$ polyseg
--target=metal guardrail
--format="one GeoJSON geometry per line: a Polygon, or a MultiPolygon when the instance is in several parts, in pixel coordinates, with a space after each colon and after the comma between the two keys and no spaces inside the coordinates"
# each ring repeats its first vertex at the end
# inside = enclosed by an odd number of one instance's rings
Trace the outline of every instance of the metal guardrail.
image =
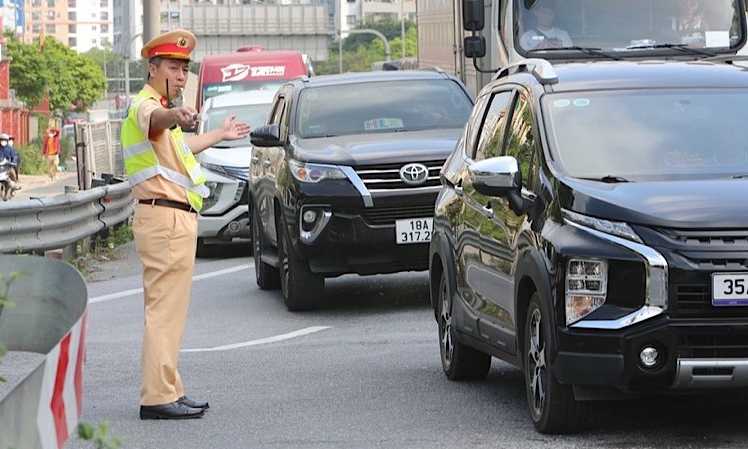
{"type": "Polygon", "coordinates": [[[134,212],[134,202],[128,182],[101,186],[76,193],[69,193],[56,196],[25,200],[11,201],[0,203],[0,253],[39,252],[67,247],[87,238],[106,228],[125,222],[134,212]]]}

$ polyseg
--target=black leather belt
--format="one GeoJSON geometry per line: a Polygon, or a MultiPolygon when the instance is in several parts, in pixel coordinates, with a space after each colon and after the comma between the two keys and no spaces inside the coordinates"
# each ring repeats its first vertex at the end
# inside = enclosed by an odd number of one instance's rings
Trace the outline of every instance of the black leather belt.
{"type": "Polygon", "coordinates": [[[196,209],[193,209],[191,205],[185,203],[163,199],[142,199],[138,200],[138,204],[149,204],[159,206],[174,208],[193,213],[197,213],[196,209]]]}

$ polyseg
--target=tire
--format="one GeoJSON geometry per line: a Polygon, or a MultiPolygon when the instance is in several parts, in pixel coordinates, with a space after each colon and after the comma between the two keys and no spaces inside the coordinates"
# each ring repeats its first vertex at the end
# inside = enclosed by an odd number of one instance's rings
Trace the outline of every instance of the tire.
{"type": "Polygon", "coordinates": [[[559,434],[572,432],[582,429],[586,424],[588,407],[586,403],[576,401],[571,386],[561,384],[556,381],[549,363],[551,356],[551,328],[553,324],[552,319],[543,312],[537,291],[530,300],[525,326],[524,351],[525,360],[524,369],[527,398],[532,420],[537,431],[546,434],[559,434]]]}
{"type": "Polygon", "coordinates": [[[208,258],[215,257],[216,251],[215,245],[206,244],[204,238],[198,238],[197,240],[196,253],[196,257],[201,258],[208,258]]]}
{"type": "Polygon", "coordinates": [[[321,302],[324,290],[324,276],[311,271],[307,262],[299,259],[293,253],[290,237],[287,234],[285,226],[278,226],[278,253],[280,264],[280,281],[285,305],[289,311],[302,311],[316,309],[321,302]]]}
{"type": "Polygon", "coordinates": [[[484,379],[490,370],[491,356],[459,342],[456,329],[452,322],[452,306],[453,302],[446,281],[446,273],[442,273],[440,277],[438,299],[438,322],[441,360],[443,369],[447,377],[452,380],[467,380],[484,379]]]}
{"type": "Polygon", "coordinates": [[[274,290],[280,288],[280,274],[279,269],[261,261],[261,256],[270,246],[261,230],[261,221],[259,218],[259,214],[253,207],[251,228],[254,259],[254,267],[256,282],[260,289],[265,290],[274,290]]]}

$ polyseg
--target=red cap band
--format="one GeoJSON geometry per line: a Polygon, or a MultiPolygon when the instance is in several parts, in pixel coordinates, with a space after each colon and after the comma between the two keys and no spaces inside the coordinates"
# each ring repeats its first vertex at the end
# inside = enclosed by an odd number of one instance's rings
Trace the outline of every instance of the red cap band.
{"type": "Polygon", "coordinates": [[[163,44],[157,45],[151,48],[148,54],[148,59],[158,56],[170,58],[184,59],[189,60],[190,58],[190,49],[186,47],[182,46],[181,47],[174,43],[165,43],[163,44]]]}

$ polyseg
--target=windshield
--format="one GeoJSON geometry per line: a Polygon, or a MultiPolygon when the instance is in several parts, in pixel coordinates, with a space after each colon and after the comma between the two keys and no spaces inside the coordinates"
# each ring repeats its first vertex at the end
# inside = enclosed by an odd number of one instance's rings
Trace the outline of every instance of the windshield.
{"type": "Polygon", "coordinates": [[[621,178],[627,181],[740,176],[748,174],[748,130],[742,122],[748,113],[748,90],[678,90],[667,91],[635,91],[555,94],[546,96],[543,101],[544,116],[549,120],[549,138],[554,157],[568,174],[574,177],[594,179],[621,178]]]}
{"type": "Polygon", "coordinates": [[[670,53],[711,54],[720,51],[736,50],[743,37],[744,11],[736,11],[734,0],[515,0],[514,16],[516,35],[515,40],[517,51],[525,56],[544,57],[563,57],[560,49],[574,46],[619,54],[624,51],[643,51],[654,48],[670,48],[670,53]]]}
{"type": "Polygon", "coordinates": [[[438,80],[406,80],[375,82],[365,82],[303,89],[299,99],[298,135],[303,138],[333,136],[351,134],[401,132],[431,129],[462,128],[466,122],[472,108],[472,102],[467,93],[451,80],[442,79],[438,80]]]}
{"type": "Polygon", "coordinates": [[[202,101],[214,96],[226,93],[256,90],[269,90],[275,92],[288,80],[284,79],[272,79],[274,80],[252,81],[212,83],[203,85],[202,94],[202,101]]]}
{"type": "MultiPolygon", "coordinates": [[[[243,105],[228,107],[211,108],[207,110],[207,116],[203,124],[201,134],[220,127],[227,116],[236,115],[236,121],[247,123],[254,129],[264,125],[270,104],[254,104],[252,105],[243,105]]],[[[228,148],[250,146],[249,137],[244,139],[228,141],[223,141],[214,146],[228,148]]]]}

